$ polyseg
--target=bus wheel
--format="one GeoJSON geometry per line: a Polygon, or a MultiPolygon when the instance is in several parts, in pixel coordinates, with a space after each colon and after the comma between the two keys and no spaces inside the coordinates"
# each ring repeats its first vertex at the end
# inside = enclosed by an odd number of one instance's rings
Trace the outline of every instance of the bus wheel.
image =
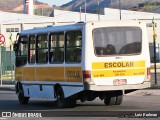
{"type": "Polygon", "coordinates": [[[72,108],[73,108],[77,105],[76,104],[77,99],[75,98],[68,98],[66,99],[67,103],[66,102],[67,106],[67,107],[72,108]]]}
{"type": "Polygon", "coordinates": [[[105,105],[115,105],[116,101],[116,97],[106,96],[104,100],[105,105]]]}
{"type": "Polygon", "coordinates": [[[21,84],[17,85],[19,86],[18,90],[19,88],[17,95],[18,93],[18,99],[20,104],[28,104],[29,98],[30,97],[25,97],[24,94],[23,88],[21,84]]]}
{"type": "Polygon", "coordinates": [[[57,87],[55,91],[56,95],[57,102],[57,106],[60,108],[64,108],[66,105],[66,100],[65,100],[63,91],[61,87],[57,87]]]}
{"type": "Polygon", "coordinates": [[[115,105],[120,105],[122,103],[123,99],[123,95],[119,95],[121,96],[116,96],[116,101],[115,105]]]}

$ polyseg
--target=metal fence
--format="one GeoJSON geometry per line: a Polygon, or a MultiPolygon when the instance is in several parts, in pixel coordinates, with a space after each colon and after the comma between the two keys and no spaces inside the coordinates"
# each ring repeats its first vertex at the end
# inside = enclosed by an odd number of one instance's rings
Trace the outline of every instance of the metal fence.
{"type": "Polygon", "coordinates": [[[14,68],[15,58],[15,54],[13,50],[12,51],[12,46],[8,47],[6,47],[0,46],[0,59],[1,57],[0,61],[1,59],[0,64],[0,68],[2,69],[0,69],[1,85],[4,84],[9,84],[14,83],[14,68]]]}
{"type": "MultiPolygon", "coordinates": [[[[149,47],[150,49],[150,55],[151,63],[154,63],[154,48],[153,43],[150,43],[149,47]]],[[[156,62],[159,63],[160,63],[160,46],[158,42],[156,45],[156,62]]]]}

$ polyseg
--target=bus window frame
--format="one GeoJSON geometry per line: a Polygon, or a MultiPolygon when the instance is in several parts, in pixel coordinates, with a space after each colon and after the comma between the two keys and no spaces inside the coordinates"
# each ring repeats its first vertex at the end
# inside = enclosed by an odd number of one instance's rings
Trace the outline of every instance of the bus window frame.
{"type": "MultiPolygon", "coordinates": [[[[82,46],[83,36],[82,38],[83,34],[83,30],[81,29],[78,29],[74,30],[69,30],[65,32],[65,60],[66,64],[75,64],[83,62],[82,61],[82,46]],[[74,46],[71,48],[75,48],[75,50],[78,48],[80,48],[80,61],[67,61],[67,47],[68,49],[67,42],[67,33],[69,32],[74,32],[74,38],[75,36],[75,32],[80,32],[81,36],[81,40],[79,41],[81,41],[81,45],[79,46],[74,46]]],[[[74,57],[75,57],[75,56],[74,55],[74,57]]]]}
{"type": "Polygon", "coordinates": [[[52,64],[63,64],[65,61],[65,56],[64,58],[65,55],[65,31],[59,31],[57,32],[51,32],[49,36],[49,63],[52,64]],[[56,47],[58,46],[54,47],[51,47],[51,36],[53,35],[63,35],[64,39],[64,46],[62,47],[56,47]],[[52,49],[56,49],[57,48],[61,48],[59,49],[63,48],[64,50],[62,51],[63,53],[63,60],[59,62],[57,61],[51,61],[52,57],[51,59],[51,55],[53,57],[51,54],[52,52],[51,51],[52,49]],[[62,33],[64,34],[61,34],[62,33]]]}
{"type": "MultiPolygon", "coordinates": [[[[35,40],[36,48],[35,47],[36,52],[35,50],[36,57],[36,61],[35,59],[36,64],[48,64],[48,60],[49,62],[48,57],[50,55],[47,55],[47,58],[46,62],[38,62],[38,50],[47,49],[47,52],[44,53],[47,54],[45,53],[49,52],[49,34],[47,33],[39,33],[37,34],[36,34],[35,38],[36,36],[35,40]],[[38,36],[40,36],[41,34],[42,36],[45,35],[47,36],[47,41],[48,43],[47,44],[48,48],[38,48],[38,36]]],[[[45,41],[45,40],[44,39],[44,41],[45,41]]],[[[45,56],[46,56],[46,55],[45,55],[45,56]]]]}
{"type": "MultiPolygon", "coordinates": [[[[29,35],[28,49],[28,63],[31,64],[35,64],[36,63],[36,34],[31,34],[33,35],[29,35]],[[30,49],[30,38],[33,37],[34,35],[35,48],[35,49],[30,49]],[[30,50],[35,50],[35,54],[34,55],[35,59],[34,62],[31,62],[30,59],[30,50]]],[[[32,55],[32,57],[33,57],[33,56],[32,55]]]]}

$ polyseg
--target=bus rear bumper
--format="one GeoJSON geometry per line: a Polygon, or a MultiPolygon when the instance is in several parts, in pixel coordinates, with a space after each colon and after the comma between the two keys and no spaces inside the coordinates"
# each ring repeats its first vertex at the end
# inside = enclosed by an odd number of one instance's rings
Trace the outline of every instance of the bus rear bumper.
{"type": "Polygon", "coordinates": [[[86,83],[85,88],[86,90],[101,91],[116,90],[132,90],[136,89],[134,90],[138,89],[142,89],[151,87],[151,82],[147,81],[148,82],[144,82],[141,84],[126,85],[113,85],[115,86],[111,85],[113,86],[107,85],[109,86],[105,85],[87,85],[86,83]]]}

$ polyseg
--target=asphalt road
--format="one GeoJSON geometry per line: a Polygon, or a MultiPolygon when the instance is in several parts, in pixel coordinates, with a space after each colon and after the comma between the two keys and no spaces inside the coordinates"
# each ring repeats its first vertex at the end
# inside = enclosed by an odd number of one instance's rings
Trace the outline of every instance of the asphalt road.
{"type": "Polygon", "coordinates": [[[11,91],[0,91],[0,114],[1,116],[1,112],[12,112],[18,113],[27,112],[42,113],[42,118],[44,114],[46,118],[47,115],[53,117],[58,115],[63,116],[80,116],[84,117],[85,115],[96,116],[102,116],[102,117],[112,114],[110,115],[117,113],[116,115],[121,115],[125,114],[130,115],[130,112],[135,111],[134,115],[137,114],[139,115],[139,112],[145,112],[160,115],[160,112],[158,113],[160,110],[160,90],[153,90],[148,92],[144,91],[138,92],[134,94],[125,95],[123,101],[123,103],[119,106],[105,106],[102,100],[97,99],[91,102],[86,102],[82,103],[79,101],[77,101],[77,106],[74,108],[69,108],[61,109],[57,108],[55,102],[51,100],[33,98],[32,97],[27,105],[20,105],[16,96],[15,92],[11,91]]]}

